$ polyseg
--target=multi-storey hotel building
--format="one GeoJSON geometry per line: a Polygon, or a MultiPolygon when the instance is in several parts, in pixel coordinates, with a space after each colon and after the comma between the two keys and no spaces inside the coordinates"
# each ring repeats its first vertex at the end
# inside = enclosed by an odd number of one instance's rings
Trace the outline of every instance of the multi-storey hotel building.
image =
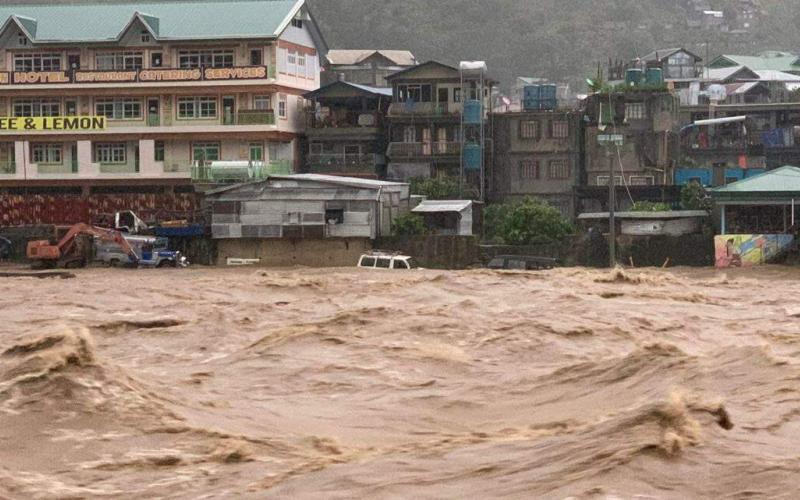
{"type": "Polygon", "coordinates": [[[215,180],[207,166],[222,161],[249,161],[260,166],[258,172],[285,171],[293,168],[303,123],[304,94],[319,87],[319,60],[325,51],[324,42],[303,0],[208,0],[92,1],[74,0],[68,3],[0,5],[0,188],[70,186],[88,191],[98,186],[149,186],[188,185],[193,180],[215,180]]]}

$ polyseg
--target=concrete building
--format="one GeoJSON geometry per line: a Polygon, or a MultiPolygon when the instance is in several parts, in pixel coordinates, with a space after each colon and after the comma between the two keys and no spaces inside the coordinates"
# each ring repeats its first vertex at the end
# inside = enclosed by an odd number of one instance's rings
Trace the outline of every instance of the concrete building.
{"type": "Polygon", "coordinates": [[[416,65],[418,61],[410,51],[402,50],[347,50],[335,49],[328,51],[322,75],[322,84],[326,85],[338,81],[342,81],[374,87],[388,87],[387,76],[416,65]]]}
{"type": "Polygon", "coordinates": [[[260,182],[235,185],[207,192],[207,197],[212,205],[212,237],[217,240],[219,261],[222,265],[230,258],[261,259],[261,263],[267,265],[331,265],[340,266],[355,265],[360,254],[369,249],[376,238],[391,235],[391,224],[394,218],[409,211],[409,188],[407,184],[356,178],[311,174],[299,174],[287,176],[271,176],[260,182]]]}
{"type": "Polygon", "coordinates": [[[463,101],[483,99],[483,110],[491,111],[491,89],[494,83],[487,80],[483,96],[478,96],[474,87],[462,89],[461,71],[457,68],[433,60],[391,75],[387,79],[393,89],[393,101],[388,112],[388,179],[405,180],[416,177],[458,176],[460,172],[462,151],[461,116],[464,109],[463,101]]]}
{"type": "Polygon", "coordinates": [[[583,143],[582,112],[574,110],[501,113],[490,115],[493,133],[493,145],[492,162],[487,176],[489,200],[493,202],[504,202],[531,196],[544,200],[560,210],[566,217],[573,218],[576,212],[575,188],[582,182],[583,143]]]}
{"type": "Polygon", "coordinates": [[[386,170],[386,139],[385,135],[386,113],[391,102],[392,92],[391,88],[379,88],[342,81],[329,84],[303,96],[310,102],[306,123],[306,133],[308,145],[304,171],[315,173],[325,173],[372,177],[384,177],[386,170]]]}
{"type": "Polygon", "coordinates": [[[614,185],[618,187],[618,209],[623,210],[631,204],[631,198],[635,201],[677,201],[677,193],[671,188],[674,168],[678,153],[679,121],[679,101],[674,92],[642,88],[618,92],[594,94],[587,99],[584,121],[585,147],[585,182],[579,190],[580,213],[607,210],[610,161],[614,162],[614,185]],[[602,144],[599,137],[604,135],[622,135],[622,145],[602,144]]]}
{"type": "Polygon", "coordinates": [[[271,164],[290,169],[295,162],[298,137],[303,128],[304,93],[319,87],[319,59],[326,47],[304,0],[268,1],[181,0],[115,1],[78,0],[62,4],[0,4],[0,116],[36,126],[29,128],[0,127],[0,187],[50,188],[72,186],[85,192],[101,188],[189,186],[192,180],[210,181],[207,168],[215,161],[230,161],[260,165],[259,172],[269,173],[271,164]]]}

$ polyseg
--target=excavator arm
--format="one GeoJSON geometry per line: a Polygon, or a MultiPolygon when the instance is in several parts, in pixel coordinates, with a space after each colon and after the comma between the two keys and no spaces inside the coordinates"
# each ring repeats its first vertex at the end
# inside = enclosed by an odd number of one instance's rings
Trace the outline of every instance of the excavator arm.
{"type": "Polygon", "coordinates": [[[74,245],[78,235],[83,234],[91,235],[103,240],[117,243],[130,258],[134,264],[138,264],[139,258],[134,249],[119,231],[95,227],[84,223],[80,223],[72,226],[56,245],[52,246],[46,241],[42,241],[30,242],[28,246],[28,257],[32,259],[47,260],[59,260],[70,252],[74,245]]]}

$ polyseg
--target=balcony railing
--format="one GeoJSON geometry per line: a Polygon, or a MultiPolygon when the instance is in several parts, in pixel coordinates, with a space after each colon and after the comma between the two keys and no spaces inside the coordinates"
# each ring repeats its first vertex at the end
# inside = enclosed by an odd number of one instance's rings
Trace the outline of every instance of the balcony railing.
{"type": "Polygon", "coordinates": [[[390,105],[388,114],[392,116],[417,115],[426,116],[442,116],[457,115],[461,113],[462,107],[460,103],[434,102],[397,102],[390,105]]]}
{"type": "Polygon", "coordinates": [[[398,158],[448,156],[459,156],[461,149],[461,142],[441,142],[419,143],[394,142],[389,144],[387,155],[393,159],[398,158]]]}
{"type": "MultiPolygon", "coordinates": [[[[284,175],[292,173],[291,161],[287,160],[276,160],[265,163],[259,162],[250,162],[246,165],[241,166],[217,165],[202,165],[198,164],[191,167],[191,175],[192,181],[202,183],[230,183],[247,182],[265,179],[271,175],[284,175]]],[[[232,163],[241,163],[239,162],[229,162],[232,163]]]]}
{"type": "Polygon", "coordinates": [[[312,154],[308,155],[307,160],[308,167],[315,172],[339,172],[343,171],[356,172],[360,171],[373,173],[378,161],[380,155],[374,154],[354,154],[332,153],[330,154],[312,154]]]}
{"type": "Polygon", "coordinates": [[[332,116],[330,115],[320,116],[313,112],[306,112],[306,128],[317,130],[324,129],[328,130],[345,129],[349,131],[353,129],[373,129],[381,125],[382,117],[379,113],[365,113],[349,112],[344,116],[332,116]]]}
{"type": "Polygon", "coordinates": [[[275,125],[275,115],[273,110],[256,110],[240,109],[236,114],[236,119],[226,124],[247,125],[275,125]]]}
{"type": "Polygon", "coordinates": [[[138,169],[134,165],[122,164],[100,164],[99,169],[100,173],[111,174],[133,174],[138,173],[138,169]]]}
{"type": "Polygon", "coordinates": [[[74,168],[74,166],[69,164],[37,164],[37,172],[40,174],[77,174],[77,168],[74,168]]]}

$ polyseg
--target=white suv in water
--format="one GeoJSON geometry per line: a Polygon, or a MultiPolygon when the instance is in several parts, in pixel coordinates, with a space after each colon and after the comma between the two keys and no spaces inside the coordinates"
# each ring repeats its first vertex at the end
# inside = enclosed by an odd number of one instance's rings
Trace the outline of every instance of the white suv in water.
{"type": "Polygon", "coordinates": [[[367,268],[390,269],[398,269],[407,270],[414,269],[418,267],[411,257],[397,254],[379,253],[362,254],[358,263],[358,267],[367,268]]]}

